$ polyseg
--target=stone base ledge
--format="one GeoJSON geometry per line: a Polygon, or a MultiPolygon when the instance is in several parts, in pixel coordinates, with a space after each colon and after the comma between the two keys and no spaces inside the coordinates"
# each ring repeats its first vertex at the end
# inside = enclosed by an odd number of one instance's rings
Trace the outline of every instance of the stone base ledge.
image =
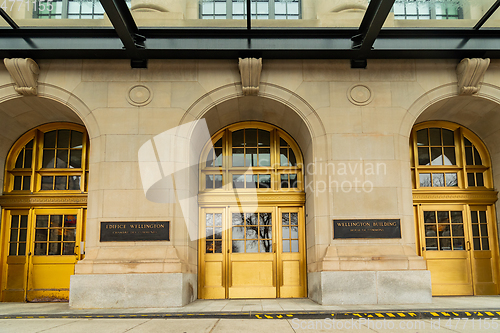
{"type": "Polygon", "coordinates": [[[181,273],[155,273],[153,274],[95,274],[75,275],[71,276],[70,283],[70,298],[69,302],[70,308],[88,309],[93,308],[136,308],[147,307],[151,308],[172,307],[180,307],[194,301],[197,297],[197,274],[181,273]]]}
{"type": "Polygon", "coordinates": [[[311,299],[322,305],[379,304],[401,304],[432,303],[430,271],[424,270],[406,270],[404,271],[332,271],[314,272],[308,273],[308,294],[311,299]]]}

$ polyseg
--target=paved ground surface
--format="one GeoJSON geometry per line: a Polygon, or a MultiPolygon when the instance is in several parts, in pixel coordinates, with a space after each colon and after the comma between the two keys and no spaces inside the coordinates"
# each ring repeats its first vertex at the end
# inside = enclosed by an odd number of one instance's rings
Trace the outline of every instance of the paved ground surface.
{"type": "Polygon", "coordinates": [[[182,308],[101,309],[70,309],[68,303],[0,303],[0,332],[69,332],[73,333],[82,332],[187,332],[277,332],[419,332],[500,332],[500,296],[479,296],[474,297],[434,297],[432,304],[392,305],[322,306],[308,299],[245,300],[198,300],[182,308]]]}

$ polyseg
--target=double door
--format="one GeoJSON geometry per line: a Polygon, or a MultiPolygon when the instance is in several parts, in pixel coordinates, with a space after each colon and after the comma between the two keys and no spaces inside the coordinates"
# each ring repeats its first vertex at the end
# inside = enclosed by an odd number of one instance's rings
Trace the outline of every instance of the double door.
{"type": "Polygon", "coordinates": [[[16,209],[3,211],[2,232],[2,301],[40,301],[63,300],[69,299],[69,287],[70,277],[74,272],[74,267],[77,260],[81,259],[81,245],[85,210],[80,208],[70,209],[35,209],[16,209]]]}
{"type": "Polygon", "coordinates": [[[493,206],[466,205],[422,205],[418,207],[419,231],[421,250],[431,274],[432,287],[433,295],[491,295],[498,294],[497,275],[498,246],[496,236],[496,229],[492,222],[494,218],[493,206]]]}
{"type": "Polygon", "coordinates": [[[201,208],[200,213],[199,268],[199,297],[204,299],[302,297],[306,297],[305,246],[305,235],[303,211],[303,207],[279,207],[275,206],[265,207],[235,207],[201,208]]]}

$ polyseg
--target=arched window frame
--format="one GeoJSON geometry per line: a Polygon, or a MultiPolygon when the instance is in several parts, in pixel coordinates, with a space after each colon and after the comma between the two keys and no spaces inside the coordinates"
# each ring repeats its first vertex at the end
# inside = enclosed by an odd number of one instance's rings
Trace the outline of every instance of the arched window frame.
{"type": "Polygon", "coordinates": [[[76,194],[88,192],[88,184],[89,164],[88,160],[89,150],[89,139],[85,127],[81,125],[70,123],[61,123],[60,122],[42,125],[30,130],[24,134],[15,142],[7,156],[5,169],[4,194],[15,195],[29,195],[34,194],[41,195],[46,194],[46,195],[66,193],[67,194],[76,194]],[[44,133],[49,132],[54,130],[74,130],[83,133],[82,142],[82,151],[81,168],[42,168],[43,148],[44,133]],[[71,176],[73,175],[81,177],[79,190],[41,190],[41,186],[42,176],[59,176],[71,176]],[[32,161],[31,168],[15,168],[16,161],[19,154],[31,140],[34,140],[32,154],[32,161]],[[14,179],[16,175],[31,176],[29,190],[14,190],[14,179]]]}
{"type": "Polygon", "coordinates": [[[410,145],[412,180],[412,186],[414,190],[421,191],[431,191],[436,192],[469,190],[489,190],[493,189],[493,182],[491,170],[491,158],[484,144],[478,136],[468,129],[458,124],[445,121],[431,121],[418,124],[413,127],[410,139],[410,145]],[[428,128],[440,128],[450,130],[454,132],[456,165],[418,165],[417,131],[428,128]],[[437,173],[456,172],[457,176],[458,186],[450,187],[432,187],[434,186],[424,187],[420,187],[419,174],[423,171],[430,173],[437,173]],[[482,161],[482,165],[466,165],[465,158],[465,153],[464,138],[468,139],[478,151],[482,161]],[[482,172],[484,179],[484,186],[469,186],[467,180],[467,172],[482,172]]]}
{"type": "MultiPolygon", "coordinates": [[[[271,187],[263,189],[257,188],[258,192],[272,191],[291,192],[304,192],[304,186],[303,163],[302,154],[298,146],[294,139],[282,130],[272,125],[260,122],[245,122],[228,126],[213,135],[211,141],[213,145],[222,138],[223,158],[222,167],[206,167],[206,161],[212,146],[207,143],[202,151],[200,161],[200,181],[199,186],[200,192],[208,191],[228,191],[233,190],[232,182],[233,174],[240,172],[244,174],[271,174],[271,187]],[[243,129],[262,129],[270,132],[271,152],[271,166],[258,167],[232,167],[232,132],[243,129]],[[279,161],[280,137],[285,140],[294,154],[296,159],[296,166],[281,166],[279,161]],[[218,174],[222,175],[222,188],[214,189],[206,187],[206,181],[205,176],[208,174],[218,174]],[[280,176],[283,174],[290,174],[297,173],[297,188],[282,188],[280,176]]],[[[245,188],[238,188],[238,191],[245,191],[245,188]]]]}

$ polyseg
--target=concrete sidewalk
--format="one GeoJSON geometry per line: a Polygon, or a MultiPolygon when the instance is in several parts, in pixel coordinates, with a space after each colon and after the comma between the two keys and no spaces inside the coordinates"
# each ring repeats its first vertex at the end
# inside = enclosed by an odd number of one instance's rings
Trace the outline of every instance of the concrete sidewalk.
{"type": "Polygon", "coordinates": [[[476,296],[474,297],[434,297],[432,304],[392,305],[322,306],[308,299],[224,300],[198,300],[182,308],[101,309],[70,309],[68,303],[0,303],[0,318],[9,318],[0,320],[0,332],[45,333],[89,333],[122,333],[165,332],[180,333],[259,332],[299,333],[306,332],[365,332],[386,333],[398,331],[403,332],[500,332],[500,296],[476,296]]]}

